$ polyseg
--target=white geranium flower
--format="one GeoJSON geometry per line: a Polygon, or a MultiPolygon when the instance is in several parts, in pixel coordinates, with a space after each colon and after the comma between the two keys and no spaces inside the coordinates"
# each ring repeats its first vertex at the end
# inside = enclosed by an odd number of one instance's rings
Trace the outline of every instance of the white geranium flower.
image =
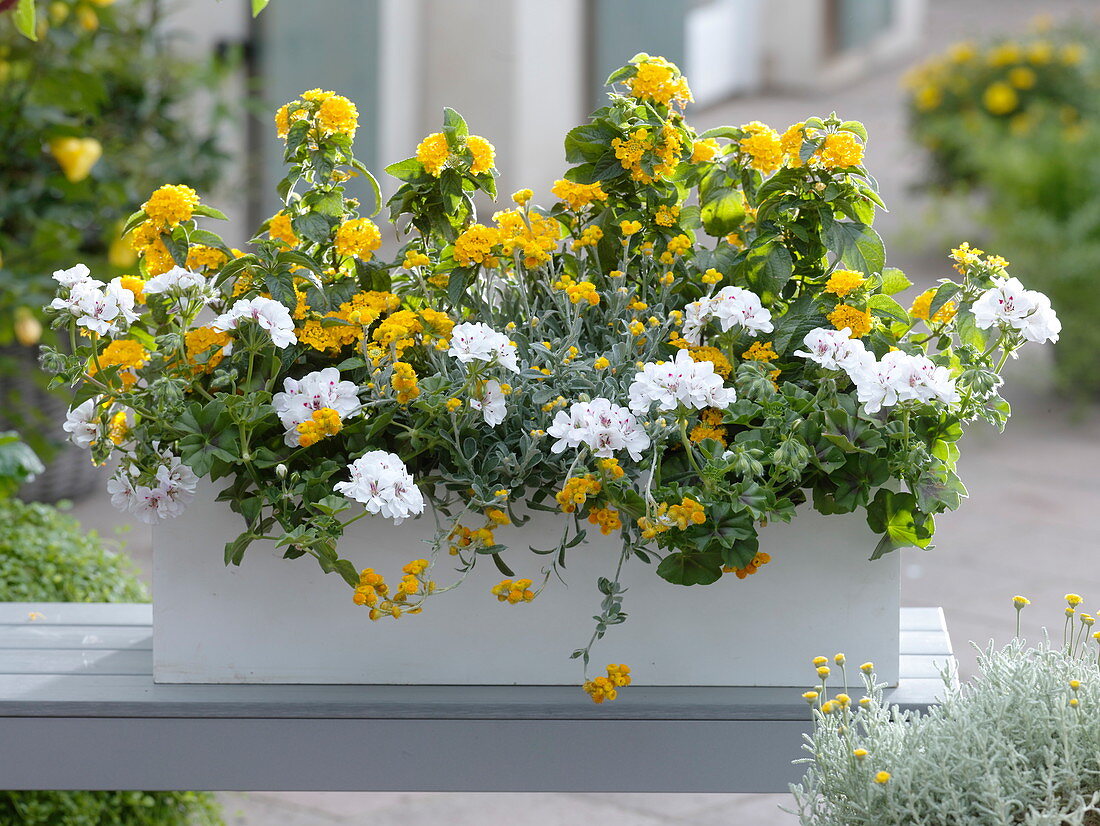
{"type": "Polygon", "coordinates": [[[335,483],[334,489],[345,496],[363,504],[369,513],[382,515],[399,524],[406,518],[424,512],[423,496],[401,459],[393,453],[376,450],[365,454],[349,465],[350,481],[335,483]]]}
{"type": "Polygon", "coordinates": [[[216,318],[212,324],[213,329],[223,332],[237,329],[241,320],[251,320],[270,333],[273,344],[278,348],[285,348],[297,342],[292,318],[288,309],[277,301],[264,297],[238,300],[229,310],[216,318]]]}
{"type": "Polygon", "coordinates": [[[702,299],[686,306],[682,331],[683,338],[694,346],[700,345],[702,331],[712,319],[717,319],[723,332],[737,326],[744,328],[753,337],[762,332],[772,332],[771,312],[763,308],[759,297],[750,291],[734,286],[726,286],[712,297],[702,299]]]}
{"type": "Polygon", "coordinates": [[[212,286],[211,281],[200,273],[191,271],[177,265],[166,272],[155,276],[146,282],[143,289],[145,294],[162,294],[179,301],[190,300],[197,300],[207,304],[216,297],[216,292],[212,286]]]}
{"type": "Polygon", "coordinates": [[[67,439],[80,448],[87,449],[99,438],[100,432],[99,414],[98,407],[103,397],[95,396],[67,412],[66,419],[62,427],[69,435],[67,439]]]}
{"type": "Polygon", "coordinates": [[[121,468],[108,483],[108,492],[112,494],[112,504],[120,510],[124,509],[144,524],[155,525],[162,521],[180,516],[194,499],[198,478],[190,468],[177,456],[168,453],[164,455],[164,464],[160,465],[155,472],[153,485],[134,485],[121,468]]]}
{"type": "Polygon", "coordinates": [[[954,381],[946,368],[937,366],[925,356],[908,354],[901,351],[890,351],[880,360],[862,364],[849,373],[857,388],[857,397],[868,413],[874,413],[885,407],[890,407],[904,401],[956,403],[960,400],[954,381]]]}
{"type": "Polygon", "coordinates": [[[286,431],[284,438],[288,446],[297,446],[299,442],[298,425],[311,419],[314,412],[323,408],[330,408],[336,411],[343,421],[361,410],[361,404],[358,397],[358,387],[353,382],[341,380],[339,371],[333,366],[307,374],[300,379],[288,378],[284,379],[284,391],[273,395],[272,404],[286,431]]]}
{"type": "Polygon", "coordinates": [[[660,364],[647,362],[637,374],[629,389],[630,409],[637,413],[648,411],[655,402],[662,411],[674,410],[681,405],[698,409],[708,407],[725,408],[736,401],[736,393],[733,387],[725,387],[721,376],[715,374],[713,363],[708,361],[695,362],[688,351],[683,349],[678,352],[675,361],[660,364]]]}
{"type": "Polygon", "coordinates": [[[68,269],[55,271],[52,277],[56,281],[63,287],[70,289],[79,283],[92,280],[89,268],[82,263],[68,269]]]}
{"type": "Polygon", "coordinates": [[[111,504],[118,510],[124,512],[132,512],[137,500],[137,493],[125,469],[119,468],[107,483],[107,490],[111,497],[111,504]]]}
{"type": "Polygon", "coordinates": [[[504,420],[507,410],[506,397],[502,390],[500,383],[495,380],[490,380],[483,383],[482,388],[482,399],[470,398],[469,404],[471,408],[481,411],[486,424],[492,427],[499,425],[504,420]]]}
{"type": "Polygon", "coordinates": [[[134,294],[121,286],[117,279],[108,285],[90,278],[75,282],[70,289],[68,296],[55,298],[51,303],[52,308],[68,313],[75,318],[77,325],[100,335],[106,335],[126,329],[138,317],[134,310],[134,294]]]}
{"type": "Polygon", "coordinates": [[[824,328],[816,328],[805,336],[804,343],[808,350],[794,351],[793,355],[809,359],[829,370],[856,371],[874,361],[874,356],[866,350],[862,340],[850,338],[851,329],[846,327],[841,330],[835,330],[824,328]]]}
{"type": "Polygon", "coordinates": [[[982,294],[973,304],[972,308],[977,328],[988,329],[995,325],[1005,326],[1017,330],[1025,340],[1034,342],[1057,341],[1061,330],[1061,324],[1052,308],[1048,297],[1041,292],[1025,289],[1017,278],[994,278],[994,286],[982,294]]]}
{"type": "Polygon", "coordinates": [[[474,361],[494,362],[508,370],[518,373],[517,348],[507,336],[494,330],[482,322],[472,323],[457,324],[453,329],[448,354],[465,364],[474,361]]]}
{"type": "Polygon", "coordinates": [[[597,398],[589,402],[574,402],[567,411],[559,411],[547,433],[557,440],[552,446],[552,452],[561,453],[568,447],[577,447],[586,443],[597,457],[610,458],[616,451],[625,449],[634,461],[640,460],[642,451],[649,447],[650,439],[631,412],[625,408],[614,404],[605,398],[597,398]]]}

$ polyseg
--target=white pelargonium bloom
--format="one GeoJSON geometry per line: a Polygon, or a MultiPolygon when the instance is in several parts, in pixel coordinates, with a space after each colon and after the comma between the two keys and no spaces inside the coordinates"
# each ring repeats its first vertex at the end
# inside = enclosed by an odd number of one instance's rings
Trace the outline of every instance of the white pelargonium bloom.
{"type": "Polygon", "coordinates": [[[923,403],[936,402],[953,405],[961,399],[946,367],[937,366],[925,356],[908,354],[901,351],[890,351],[882,359],[863,364],[848,373],[856,386],[858,400],[863,404],[867,413],[874,413],[885,407],[890,407],[904,401],[914,401],[923,403]]]}
{"type": "Polygon", "coordinates": [[[272,404],[286,431],[284,439],[288,446],[298,446],[300,435],[297,430],[298,425],[311,419],[314,412],[323,408],[332,408],[344,420],[358,413],[361,409],[357,385],[349,381],[341,380],[339,371],[333,366],[304,375],[301,379],[285,378],[283,391],[273,395],[272,404]]]}
{"type": "Polygon", "coordinates": [[[165,454],[165,462],[156,469],[152,485],[135,485],[130,475],[124,468],[120,468],[108,483],[107,489],[111,496],[112,505],[118,509],[131,514],[145,524],[154,525],[163,520],[180,516],[194,499],[198,478],[192,470],[177,456],[165,454]]]}
{"type": "Polygon", "coordinates": [[[76,324],[100,335],[107,335],[126,330],[139,316],[134,310],[134,294],[120,285],[120,278],[105,285],[99,281],[88,277],[73,281],[67,297],[57,297],[50,303],[52,308],[70,314],[76,320],[76,324]]]}
{"type": "Polygon", "coordinates": [[[591,448],[595,456],[602,458],[611,458],[616,451],[625,449],[634,461],[641,460],[641,452],[650,446],[650,439],[632,413],[625,408],[614,404],[605,398],[597,398],[589,402],[574,402],[567,411],[559,411],[546,433],[558,440],[552,445],[551,452],[560,453],[569,447],[575,448],[584,443],[591,448]]]}
{"type": "Polygon", "coordinates": [[[71,288],[77,284],[86,281],[92,281],[89,268],[82,263],[80,263],[68,269],[55,271],[52,276],[62,287],[71,288]]]}
{"type": "Polygon", "coordinates": [[[767,333],[773,331],[770,311],[764,308],[759,297],[750,291],[734,286],[726,286],[712,297],[701,299],[688,305],[685,309],[682,336],[688,343],[696,346],[700,344],[702,331],[710,321],[717,319],[723,333],[738,325],[754,337],[760,332],[767,333]]]}
{"type": "Polygon", "coordinates": [[[143,290],[145,294],[163,294],[172,298],[181,299],[197,300],[208,303],[216,297],[216,292],[207,278],[200,273],[194,272],[177,265],[166,272],[154,276],[145,283],[143,290]]]}
{"type": "Polygon", "coordinates": [[[269,331],[273,344],[278,348],[285,348],[297,342],[293,320],[288,309],[277,301],[264,297],[257,297],[249,299],[242,299],[233,304],[229,311],[218,316],[211,325],[215,330],[223,332],[236,329],[242,320],[250,320],[255,322],[263,329],[269,331]]]}
{"type": "Polygon", "coordinates": [[[369,513],[378,514],[393,519],[394,524],[400,524],[406,518],[422,513],[424,509],[423,495],[398,455],[384,451],[376,450],[365,454],[349,465],[350,481],[335,483],[334,489],[345,496],[363,504],[369,513]]]}
{"type": "Polygon", "coordinates": [[[869,366],[874,360],[873,354],[867,351],[861,340],[850,338],[851,329],[846,327],[841,330],[822,328],[816,328],[805,336],[804,343],[808,349],[794,351],[793,355],[809,359],[820,365],[825,369],[852,372],[869,366]]]}
{"type": "Polygon", "coordinates": [[[708,361],[695,362],[687,350],[681,349],[673,362],[648,363],[638,372],[629,388],[629,402],[631,410],[637,413],[648,411],[656,402],[660,411],[671,411],[682,405],[696,409],[710,407],[724,409],[737,400],[736,391],[731,387],[725,387],[721,376],[715,373],[713,363],[708,361]]]}
{"type": "Polygon", "coordinates": [[[994,278],[994,286],[982,294],[972,306],[976,326],[981,329],[988,329],[995,325],[1007,326],[1018,331],[1025,340],[1033,342],[1057,341],[1061,330],[1061,323],[1051,306],[1049,298],[1041,292],[1025,289],[1017,278],[994,278]]]}
{"type": "Polygon", "coordinates": [[[481,411],[486,424],[492,427],[499,425],[504,420],[507,410],[506,397],[499,382],[490,379],[482,384],[482,399],[470,398],[469,403],[471,408],[481,411]]]}
{"type": "Polygon", "coordinates": [[[516,345],[505,334],[497,332],[487,325],[480,322],[473,323],[465,322],[453,327],[448,354],[465,364],[474,361],[493,362],[513,372],[519,373],[516,345]]]}
{"type": "Polygon", "coordinates": [[[80,448],[87,449],[99,438],[100,430],[98,407],[103,397],[96,396],[69,410],[66,416],[66,420],[62,426],[64,431],[70,435],[66,438],[80,448]]]}

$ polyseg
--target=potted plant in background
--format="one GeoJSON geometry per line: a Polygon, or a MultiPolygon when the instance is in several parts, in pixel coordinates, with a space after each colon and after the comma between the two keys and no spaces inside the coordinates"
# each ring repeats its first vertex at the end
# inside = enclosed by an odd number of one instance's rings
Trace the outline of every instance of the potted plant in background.
{"type": "Polygon", "coordinates": [[[15,36],[16,19],[10,14],[0,16],[0,174],[5,186],[0,203],[0,407],[4,426],[17,428],[48,462],[48,468],[22,495],[47,500],[78,496],[89,489],[97,477],[86,457],[63,447],[64,400],[44,391],[48,378],[37,369],[37,345],[43,333],[41,307],[52,291],[50,273],[77,258],[113,275],[134,271],[137,256],[117,232],[132,206],[163,174],[201,188],[214,184],[225,159],[215,140],[220,104],[197,117],[185,107],[197,88],[215,89],[223,68],[212,62],[202,63],[174,58],[163,24],[160,0],[143,0],[122,4],[84,0],[57,0],[38,21],[38,42],[15,36]]]}
{"type": "MultiPolygon", "coordinates": [[[[882,703],[882,686],[876,682],[872,662],[860,667],[864,696],[856,699],[845,690],[829,699],[825,680],[804,695],[813,709],[814,731],[806,740],[808,772],[802,784],[791,787],[800,820],[806,826],[855,826],[859,824],[948,823],[964,826],[998,826],[1015,823],[1043,826],[1095,826],[1100,820],[1100,632],[1095,631],[1095,615],[1081,611],[1082,597],[1069,593],[1061,645],[1046,638],[1032,647],[1018,637],[1000,650],[991,645],[979,656],[977,678],[961,686],[952,673],[945,673],[943,701],[925,713],[900,711],[882,703]]],[[[1023,596],[1013,598],[1018,613],[1029,603],[1023,596]]]]}
{"type": "MultiPolygon", "coordinates": [[[[247,253],[230,250],[200,220],[223,217],[185,186],[162,185],[129,220],[148,279],[96,280],[82,264],[58,272],[53,324],[70,337],[72,353],[51,352],[48,367],[79,391],[65,429],[99,461],[118,454],[123,464],[109,485],[114,503],[156,527],[155,659],[158,679],[176,681],[563,683],[572,679],[550,652],[572,650],[587,668],[593,644],[614,627],[614,647],[648,684],[798,684],[779,656],[817,648],[819,634],[840,634],[850,650],[873,648],[889,680],[897,675],[899,547],[930,547],[936,514],[958,507],[967,492],[955,472],[963,426],[978,418],[1003,427],[1009,407],[998,394],[1001,366],[1025,341],[1056,340],[1059,325],[1046,300],[1007,275],[1002,260],[962,245],[951,253],[959,276],[917,297],[909,311],[894,298],[909,287],[871,226],[879,199],[862,161],[866,132],[857,122],[812,118],[779,133],[757,122],[696,135],[680,113],[691,93],[675,65],[642,54],[612,76],[609,103],[565,138],[570,170],[552,189],[559,202],[541,210],[524,189],[486,224],[476,220],[472,194],[495,194],[494,148],[451,110],[411,157],[387,168],[402,184],[389,203],[391,220],[410,237],[394,261],[377,260],[381,232],[342,191],[348,176],[371,174],[351,155],[358,110],[339,94],[312,89],[278,110],[275,127],[286,143],[285,209],[265,225],[247,253]],[[777,604],[813,604],[820,629],[782,620],[777,604]],[[443,595],[465,579],[476,584],[473,596],[443,595]],[[314,557],[315,567],[280,558],[314,557]]],[[[614,698],[630,672],[617,664],[584,684],[595,701],[614,698]]]]}

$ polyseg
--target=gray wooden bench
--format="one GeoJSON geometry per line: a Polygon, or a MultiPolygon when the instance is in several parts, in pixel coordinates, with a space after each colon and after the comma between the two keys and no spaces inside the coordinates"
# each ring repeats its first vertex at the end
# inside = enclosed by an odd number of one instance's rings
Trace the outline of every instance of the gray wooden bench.
{"type": "MultiPolygon", "coordinates": [[[[595,706],[577,687],[327,686],[155,686],[151,676],[151,613],[149,605],[0,603],[0,789],[73,789],[373,791],[775,792],[799,779],[802,735],[811,726],[802,688],[628,687],[616,702],[595,706]]],[[[902,608],[901,683],[887,697],[904,708],[926,708],[943,688],[939,670],[954,660],[941,609],[902,608]]]]}

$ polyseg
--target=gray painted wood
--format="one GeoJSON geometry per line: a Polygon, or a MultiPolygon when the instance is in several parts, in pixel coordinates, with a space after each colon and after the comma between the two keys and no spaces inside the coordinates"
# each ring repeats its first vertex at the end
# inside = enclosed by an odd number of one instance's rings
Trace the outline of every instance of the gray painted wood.
{"type": "MultiPolygon", "coordinates": [[[[629,687],[615,703],[594,706],[575,686],[331,686],[156,685],[151,681],[149,606],[0,604],[0,788],[103,788],[283,790],[781,792],[802,773],[789,762],[800,757],[801,733],[810,729],[802,687],[629,687]],[[618,758],[591,766],[586,755],[604,755],[612,742],[618,758]],[[400,744],[391,748],[364,748],[365,743],[400,744]]],[[[954,660],[940,609],[902,609],[902,680],[886,697],[906,709],[926,708],[943,689],[940,670],[954,660]]],[[[859,697],[858,662],[851,666],[852,693],[859,697]]]]}

